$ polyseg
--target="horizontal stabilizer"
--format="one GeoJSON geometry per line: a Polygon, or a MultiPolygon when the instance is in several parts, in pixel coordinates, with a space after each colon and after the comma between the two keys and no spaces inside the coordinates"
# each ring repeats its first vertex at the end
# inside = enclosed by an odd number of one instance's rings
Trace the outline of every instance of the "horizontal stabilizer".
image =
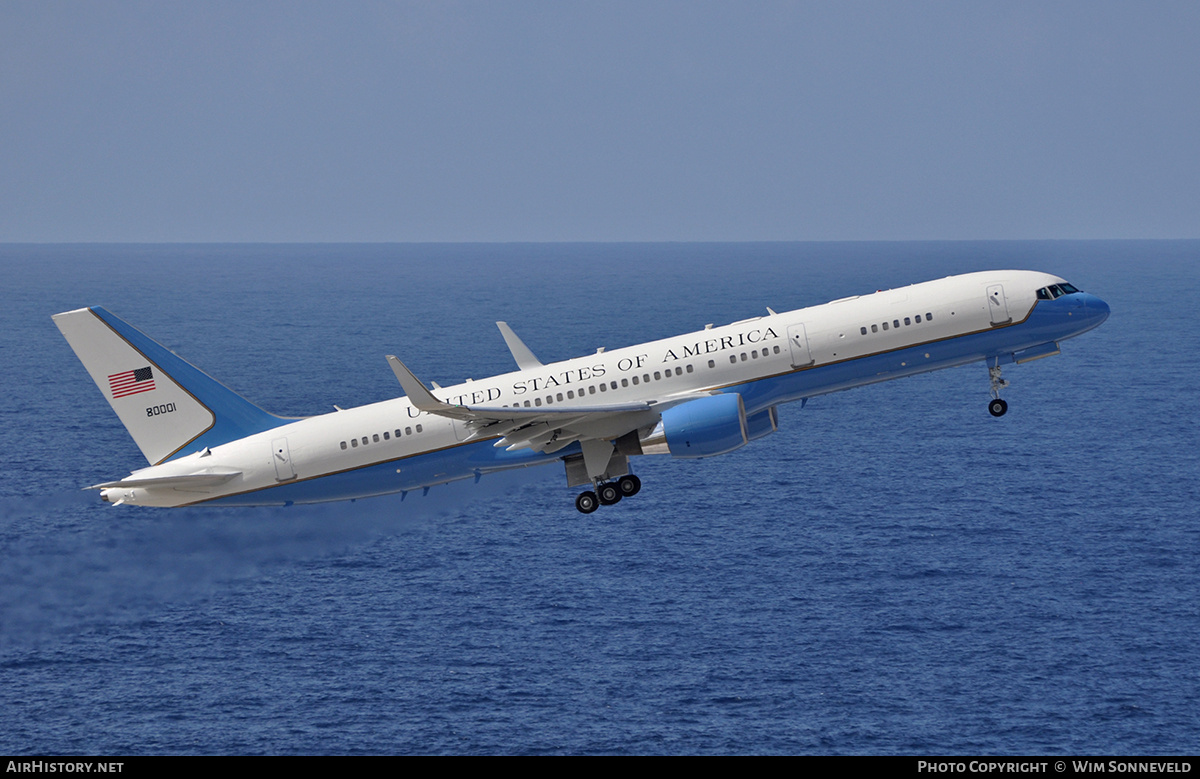
{"type": "Polygon", "coordinates": [[[240,475],[240,470],[231,472],[205,473],[172,476],[137,478],[130,478],[90,486],[85,489],[140,488],[207,487],[220,485],[240,475]]]}

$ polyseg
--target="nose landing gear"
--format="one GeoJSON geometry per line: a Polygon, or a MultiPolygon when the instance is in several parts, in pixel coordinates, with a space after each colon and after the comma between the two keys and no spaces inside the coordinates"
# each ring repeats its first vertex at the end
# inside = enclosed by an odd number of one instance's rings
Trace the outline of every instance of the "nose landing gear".
{"type": "Polygon", "coordinates": [[[988,405],[989,413],[994,417],[1001,417],[1007,412],[1008,406],[1007,402],[1000,398],[1000,390],[1009,386],[1009,382],[1001,377],[1001,369],[997,357],[995,364],[988,366],[990,382],[990,391],[992,398],[988,405]]]}

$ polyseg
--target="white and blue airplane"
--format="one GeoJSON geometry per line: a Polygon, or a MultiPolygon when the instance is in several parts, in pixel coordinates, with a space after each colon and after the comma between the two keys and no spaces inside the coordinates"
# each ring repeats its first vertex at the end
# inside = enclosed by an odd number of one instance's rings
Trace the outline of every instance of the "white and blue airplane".
{"type": "Polygon", "coordinates": [[[503,321],[497,324],[519,368],[514,372],[431,391],[394,356],[386,356],[406,396],[308,418],[284,418],[262,410],[103,308],[85,308],[56,315],[52,318],[151,465],[119,480],[94,485],[106,503],[169,507],[204,503],[243,506],[326,502],[413,491],[498,471],[562,461],[569,487],[584,486],[575,507],[585,514],[638,493],[642,483],[630,470],[631,457],[663,453],[678,458],[702,458],[728,453],[778,429],[778,404],[972,362],[985,362],[989,372],[992,416],[1004,415],[1002,366],[1059,354],[1059,342],[1097,327],[1109,316],[1108,304],[1053,275],[1028,270],[973,273],[837,300],[823,305],[752,318],[684,335],[544,365],[503,321]]]}

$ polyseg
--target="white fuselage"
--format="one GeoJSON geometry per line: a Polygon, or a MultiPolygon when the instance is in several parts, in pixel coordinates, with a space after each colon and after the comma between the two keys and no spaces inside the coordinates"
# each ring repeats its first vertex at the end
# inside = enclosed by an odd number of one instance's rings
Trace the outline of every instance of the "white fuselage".
{"type": "MultiPolygon", "coordinates": [[[[787,401],[1019,351],[1076,334],[1065,330],[1050,337],[1026,323],[1038,302],[1037,289],[1063,281],[1049,274],[1026,271],[999,271],[964,275],[843,299],[812,307],[749,319],[722,326],[438,389],[433,395],[455,406],[572,408],[642,401],[662,403],[701,392],[745,388],[747,415],[787,401]]],[[[553,452],[527,450],[488,462],[481,438],[460,421],[418,410],[406,397],[300,420],[133,473],[134,478],[152,478],[229,471],[240,475],[219,485],[107,488],[104,499],[142,505],[175,506],[236,496],[237,503],[317,502],[412,490],[485,472],[557,460],[553,452]],[[475,461],[465,468],[456,462],[456,451],[473,447],[475,461]],[[330,480],[331,490],[321,490],[319,481],[330,480]]],[[[621,435],[631,424],[627,415],[618,429],[606,418],[596,420],[594,434],[599,439],[621,435]]],[[[632,426],[649,429],[658,417],[648,410],[632,426]]]]}

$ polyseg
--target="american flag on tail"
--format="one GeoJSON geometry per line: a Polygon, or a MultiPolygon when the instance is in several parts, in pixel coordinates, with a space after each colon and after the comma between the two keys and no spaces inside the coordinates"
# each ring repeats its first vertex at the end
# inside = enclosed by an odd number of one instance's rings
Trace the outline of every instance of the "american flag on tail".
{"type": "Polygon", "coordinates": [[[108,376],[109,387],[114,399],[153,390],[155,386],[151,366],[117,373],[108,376]]]}

